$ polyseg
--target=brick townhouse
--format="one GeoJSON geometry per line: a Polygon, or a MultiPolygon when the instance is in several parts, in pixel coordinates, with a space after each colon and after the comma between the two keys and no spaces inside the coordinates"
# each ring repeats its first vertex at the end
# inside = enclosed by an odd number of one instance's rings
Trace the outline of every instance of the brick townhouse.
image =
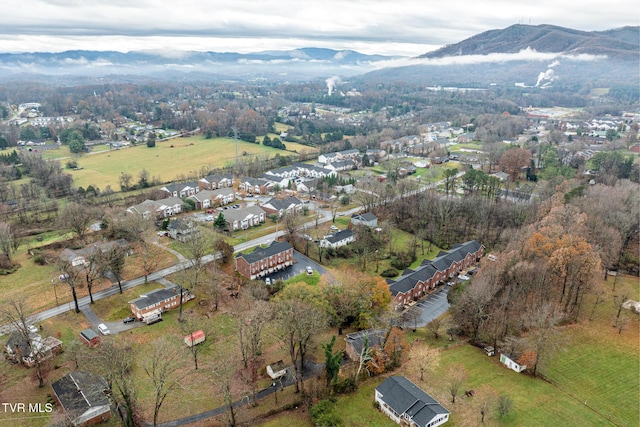
{"type": "Polygon", "coordinates": [[[274,241],[267,248],[256,248],[253,252],[246,254],[241,253],[235,258],[236,264],[236,270],[242,275],[252,280],[257,279],[292,265],[295,261],[293,257],[293,247],[287,242],[278,242],[274,241]]]}

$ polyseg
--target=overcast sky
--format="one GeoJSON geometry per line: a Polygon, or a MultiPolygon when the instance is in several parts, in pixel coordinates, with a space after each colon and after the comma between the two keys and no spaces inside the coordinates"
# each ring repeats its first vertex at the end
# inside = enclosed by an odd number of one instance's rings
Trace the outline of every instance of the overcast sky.
{"type": "Polygon", "coordinates": [[[336,49],[351,49],[370,54],[403,55],[418,55],[464,39],[487,30],[505,28],[514,24],[552,24],[585,31],[602,30],[640,24],[640,10],[636,0],[610,0],[606,2],[591,0],[483,0],[446,0],[440,1],[414,0],[228,0],[15,0],[3,2],[0,17],[0,52],[57,52],[74,49],[131,51],[136,50],[178,50],[255,52],[263,50],[308,47],[324,47],[336,49]]]}

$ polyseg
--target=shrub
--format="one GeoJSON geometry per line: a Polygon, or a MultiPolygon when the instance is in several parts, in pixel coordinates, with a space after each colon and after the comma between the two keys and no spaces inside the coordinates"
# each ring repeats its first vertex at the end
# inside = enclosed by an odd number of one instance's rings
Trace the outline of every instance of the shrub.
{"type": "Polygon", "coordinates": [[[380,275],[383,277],[388,277],[386,278],[394,277],[398,276],[399,272],[395,269],[394,268],[390,268],[383,271],[380,275]]]}
{"type": "Polygon", "coordinates": [[[341,419],[335,412],[335,407],[336,401],[334,398],[322,400],[310,408],[310,413],[314,426],[323,427],[336,427],[344,425],[341,419]]]}
{"type": "Polygon", "coordinates": [[[510,397],[503,394],[502,393],[499,397],[498,402],[498,411],[500,416],[503,417],[508,416],[511,411],[513,406],[513,402],[511,398],[510,397]]]}
{"type": "Polygon", "coordinates": [[[356,391],[357,385],[354,378],[349,377],[341,381],[337,381],[334,385],[334,392],[339,394],[350,393],[356,391]]]}

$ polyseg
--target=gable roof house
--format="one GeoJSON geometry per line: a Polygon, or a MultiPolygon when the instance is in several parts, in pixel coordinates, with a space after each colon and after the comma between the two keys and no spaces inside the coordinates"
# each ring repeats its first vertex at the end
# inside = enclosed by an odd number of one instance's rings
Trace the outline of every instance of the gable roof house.
{"type": "Polygon", "coordinates": [[[301,201],[295,197],[291,196],[284,199],[273,198],[261,205],[262,209],[263,209],[269,214],[276,214],[279,218],[288,213],[301,213],[303,205],[301,201]]]}
{"type": "Polygon", "coordinates": [[[418,268],[405,270],[399,278],[389,282],[389,289],[394,299],[395,309],[401,309],[408,303],[425,294],[430,289],[435,289],[438,284],[453,277],[464,269],[479,261],[484,253],[484,246],[474,240],[454,245],[449,252],[442,251],[432,260],[424,260],[418,268]]]}
{"type": "Polygon", "coordinates": [[[62,351],[62,341],[54,337],[50,336],[44,339],[37,333],[30,333],[28,338],[23,334],[19,332],[12,332],[5,346],[6,353],[9,360],[13,360],[28,367],[33,367],[37,360],[46,360],[56,355],[62,351]]]}
{"type": "Polygon", "coordinates": [[[349,159],[344,159],[346,160],[341,160],[333,161],[329,163],[324,167],[327,169],[336,172],[340,171],[344,171],[356,169],[356,164],[353,160],[349,159]]]}
{"type": "Polygon", "coordinates": [[[274,183],[263,179],[249,177],[245,177],[240,180],[239,186],[239,190],[242,190],[252,194],[266,194],[274,189],[275,185],[274,183]]]}
{"type": "Polygon", "coordinates": [[[137,214],[142,216],[146,219],[150,218],[155,220],[169,217],[182,212],[183,203],[181,199],[176,197],[168,197],[170,198],[161,199],[156,201],[152,200],[147,200],[137,205],[132,206],[127,209],[127,212],[137,214]]]}
{"type": "Polygon", "coordinates": [[[321,163],[326,164],[334,162],[349,159],[359,161],[360,157],[360,153],[358,149],[350,149],[348,150],[344,150],[337,152],[328,153],[322,154],[318,157],[318,162],[321,163]]]}
{"type": "Polygon", "coordinates": [[[347,334],[345,337],[345,353],[352,361],[359,362],[364,347],[365,339],[369,348],[381,348],[385,337],[385,330],[381,329],[367,329],[347,334]]]}
{"type": "Polygon", "coordinates": [[[380,405],[380,409],[393,420],[400,425],[406,425],[414,427],[437,427],[447,422],[450,414],[442,405],[405,377],[401,376],[390,376],[375,389],[375,401],[380,405]]]}
{"type": "Polygon", "coordinates": [[[223,216],[226,222],[228,230],[235,231],[248,229],[249,227],[256,226],[266,221],[266,211],[259,206],[253,205],[239,209],[228,209],[223,212],[223,216]]]}
{"type": "Polygon", "coordinates": [[[87,371],[76,371],[66,375],[59,380],[51,384],[53,398],[60,407],[65,411],[73,426],[82,427],[88,426],[108,421],[111,415],[109,394],[110,394],[109,386],[103,377],[95,375],[87,371]]]}
{"type": "Polygon", "coordinates": [[[75,250],[67,248],[62,251],[59,256],[60,260],[68,262],[72,267],[79,267],[89,265],[89,261],[92,255],[97,252],[105,253],[117,247],[123,249],[128,256],[132,252],[129,243],[124,239],[117,239],[117,240],[91,244],[86,246],[81,249],[75,250]]]}
{"type": "Polygon", "coordinates": [[[198,227],[195,221],[178,218],[171,221],[167,227],[169,235],[172,239],[177,240],[182,242],[186,242],[194,233],[198,232],[198,227]]]}
{"type": "Polygon", "coordinates": [[[370,212],[359,214],[353,214],[351,218],[351,223],[354,225],[362,225],[373,228],[373,227],[377,227],[378,223],[378,219],[374,214],[370,212]]]}
{"type": "MultiPolygon", "coordinates": [[[[151,291],[129,302],[130,309],[134,317],[141,321],[148,323],[150,319],[157,319],[164,312],[179,307],[180,303],[180,292],[177,286],[172,286],[168,288],[162,288],[151,291]]],[[[182,302],[183,304],[195,298],[194,294],[183,288],[182,295],[182,302]]]]}
{"type": "Polygon", "coordinates": [[[245,254],[239,253],[235,259],[235,268],[237,272],[243,276],[253,280],[266,276],[274,272],[285,268],[293,264],[295,261],[293,257],[293,247],[287,242],[279,242],[275,241],[265,248],[256,248],[253,252],[245,254]]]}
{"type": "Polygon", "coordinates": [[[171,197],[184,198],[191,196],[199,192],[200,190],[198,182],[190,182],[186,183],[171,183],[159,189],[166,193],[167,197],[171,197]]]}
{"type": "Polygon", "coordinates": [[[188,197],[190,199],[194,201],[194,209],[199,210],[206,209],[212,206],[213,190],[207,190],[200,190],[198,193],[188,197]]]}
{"type": "Polygon", "coordinates": [[[355,241],[355,235],[351,229],[345,229],[337,232],[333,234],[324,236],[324,238],[320,240],[319,245],[322,247],[326,247],[337,248],[351,243],[355,241]]]}
{"type": "Polygon", "coordinates": [[[332,176],[336,174],[335,171],[332,171],[326,168],[303,163],[294,163],[292,167],[296,167],[300,171],[298,176],[302,176],[314,178],[322,178],[328,176],[332,176]]]}
{"type": "Polygon", "coordinates": [[[205,190],[212,190],[222,188],[228,188],[233,186],[233,178],[231,174],[222,174],[220,175],[210,175],[199,180],[198,183],[198,187],[200,191],[205,190]]]}

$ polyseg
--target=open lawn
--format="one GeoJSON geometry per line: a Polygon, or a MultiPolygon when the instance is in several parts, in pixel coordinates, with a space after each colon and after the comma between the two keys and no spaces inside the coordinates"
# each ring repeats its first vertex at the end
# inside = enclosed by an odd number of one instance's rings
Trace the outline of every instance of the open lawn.
{"type": "MultiPolygon", "coordinates": [[[[133,175],[135,183],[141,170],[146,169],[151,177],[158,177],[165,182],[173,180],[179,175],[187,176],[191,173],[198,173],[202,167],[219,168],[235,161],[235,141],[230,138],[222,138],[206,139],[201,135],[188,138],[180,138],[159,142],[155,148],[149,148],[144,145],[84,155],[77,160],[80,170],[70,171],[74,179],[74,185],[85,187],[92,185],[102,189],[108,185],[115,190],[119,190],[119,177],[121,172],[127,172],[133,175]]],[[[293,151],[298,153],[315,151],[314,148],[295,143],[287,143],[287,152],[258,144],[238,141],[238,155],[243,159],[259,156],[272,157],[277,154],[286,155],[293,151]]]]}

